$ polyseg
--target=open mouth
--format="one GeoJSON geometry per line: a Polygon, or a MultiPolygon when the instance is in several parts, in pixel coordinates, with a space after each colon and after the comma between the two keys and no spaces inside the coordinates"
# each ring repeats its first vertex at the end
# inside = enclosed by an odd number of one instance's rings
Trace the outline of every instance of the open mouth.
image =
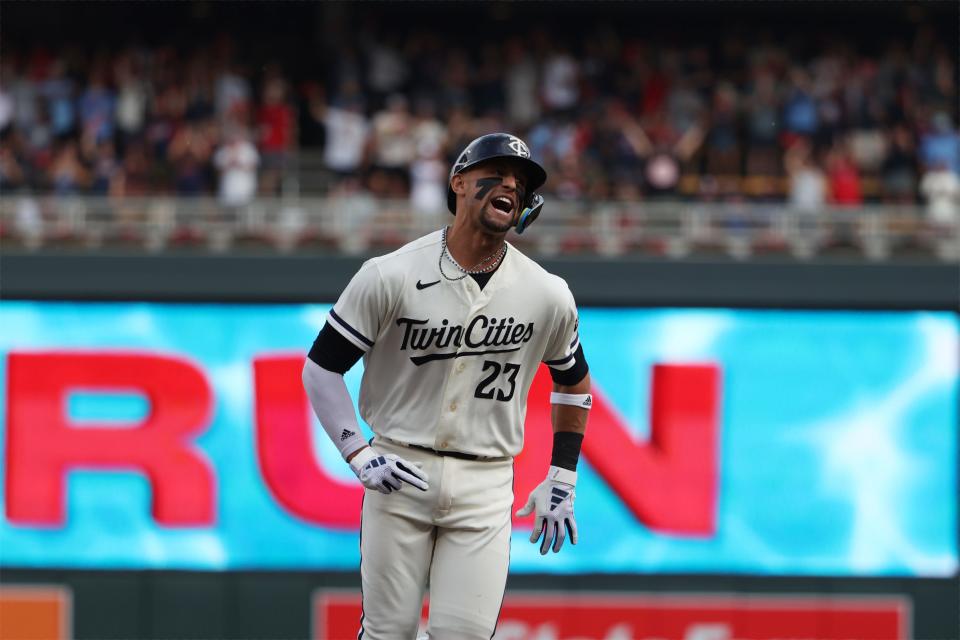
{"type": "Polygon", "coordinates": [[[492,206],[499,211],[506,213],[512,213],[514,208],[514,203],[509,197],[503,196],[496,196],[491,202],[492,206]]]}

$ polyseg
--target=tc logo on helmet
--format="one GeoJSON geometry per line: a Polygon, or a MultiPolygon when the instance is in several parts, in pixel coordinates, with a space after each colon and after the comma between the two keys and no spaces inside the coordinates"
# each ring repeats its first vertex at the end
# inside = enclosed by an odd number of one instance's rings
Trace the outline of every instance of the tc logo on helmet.
{"type": "Polygon", "coordinates": [[[530,151],[524,142],[515,136],[510,136],[508,146],[512,150],[519,156],[525,158],[530,157],[530,151]]]}

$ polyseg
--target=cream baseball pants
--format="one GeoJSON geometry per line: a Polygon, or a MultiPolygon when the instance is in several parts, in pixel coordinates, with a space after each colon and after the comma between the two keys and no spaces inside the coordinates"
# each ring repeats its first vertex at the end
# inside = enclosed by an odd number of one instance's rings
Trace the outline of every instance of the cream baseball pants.
{"type": "Polygon", "coordinates": [[[504,593],[509,562],[513,484],[513,458],[473,461],[432,453],[377,437],[372,446],[382,453],[392,453],[422,465],[430,480],[426,493],[406,484],[401,491],[385,495],[369,489],[364,494],[361,528],[361,576],[363,613],[359,637],[363,640],[415,640],[425,591],[429,584],[429,618],[426,632],[430,640],[489,640],[494,632],[504,593]]]}

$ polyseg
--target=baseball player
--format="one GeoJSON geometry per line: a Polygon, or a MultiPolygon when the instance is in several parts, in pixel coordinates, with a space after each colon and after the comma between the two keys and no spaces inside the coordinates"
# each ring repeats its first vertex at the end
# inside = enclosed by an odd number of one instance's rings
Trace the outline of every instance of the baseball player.
{"type": "Polygon", "coordinates": [[[568,286],[504,240],[511,227],[522,233],[539,215],[544,199],[535,192],[547,180],[545,170],[531,158],[527,145],[515,136],[498,132],[471,141],[450,170],[447,206],[455,216],[453,225],[424,236],[391,253],[368,260],[354,276],[327,317],[305,363],[302,379],[312,406],[323,427],[365,487],[360,538],[363,612],[358,639],[415,639],[424,592],[429,584],[430,610],[426,637],[436,640],[488,640],[495,631],[508,571],[513,497],[513,458],[521,451],[528,390],[540,363],[547,363],[555,384],[552,395],[553,451],[547,478],[536,487],[517,516],[536,515],[531,542],[539,542],[541,554],[560,550],[566,538],[578,542],[574,511],[576,468],[591,401],[588,369],[578,337],[578,313],[568,286]],[[363,439],[342,375],[361,357],[365,360],[358,409],[375,434],[369,443],[363,439]]]}

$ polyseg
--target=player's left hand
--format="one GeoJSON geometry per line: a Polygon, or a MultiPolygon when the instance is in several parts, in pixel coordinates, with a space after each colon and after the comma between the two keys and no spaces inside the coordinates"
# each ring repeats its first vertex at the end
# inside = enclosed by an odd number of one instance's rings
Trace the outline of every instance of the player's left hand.
{"type": "Polygon", "coordinates": [[[530,542],[535,544],[541,536],[540,553],[544,556],[552,546],[554,553],[559,551],[568,535],[572,544],[577,544],[578,536],[574,513],[574,507],[576,472],[557,467],[551,466],[548,473],[548,477],[531,492],[524,507],[516,512],[517,517],[527,516],[535,511],[536,519],[530,542]]]}

